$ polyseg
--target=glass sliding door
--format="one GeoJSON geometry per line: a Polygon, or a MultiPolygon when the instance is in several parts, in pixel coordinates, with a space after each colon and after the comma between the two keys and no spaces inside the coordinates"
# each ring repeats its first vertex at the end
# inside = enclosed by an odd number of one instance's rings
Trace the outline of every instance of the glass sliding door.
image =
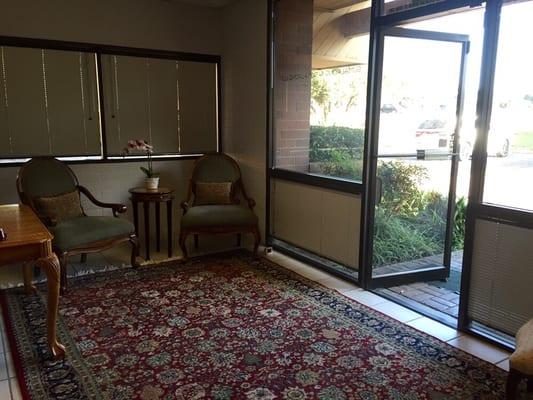
{"type": "Polygon", "coordinates": [[[453,222],[458,164],[461,160],[460,149],[460,133],[462,116],[465,63],[468,50],[468,36],[455,34],[398,28],[390,28],[382,31],[380,39],[383,45],[383,60],[380,84],[380,107],[378,112],[377,152],[374,156],[376,189],[374,207],[371,287],[376,287],[401,284],[422,280],[444,279],[448,277],[453,243],[453,222]]]}
{"type": "Polygon", "coordinates": [[[472,176],[465,243],[465,272],[462,278],[462,295],[459,316],[459,327],[466,330],[472,330],[506,344],[512,343],[512,339],[519,327],[533,316],[533,297],[530,293],[533,277],[532,259],[533,225],[533,146],[533,58],[529,51],[533,28],[530,21],[533,17],[533,1],[515,2],[496,1],[487,4],[486,33],[483,65],[478,104],[478,136],[472,160],[472,176]]]}

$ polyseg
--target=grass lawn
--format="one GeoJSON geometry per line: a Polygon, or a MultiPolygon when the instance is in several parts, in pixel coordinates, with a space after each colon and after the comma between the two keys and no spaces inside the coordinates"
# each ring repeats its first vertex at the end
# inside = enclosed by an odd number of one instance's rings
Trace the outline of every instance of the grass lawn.
{"type": "Polygon", "coordinates": [[[533,131],[528,131],[524,132],[521,132],[516,134],[514,138],[513,145],[513,150],[518,151],[522,150],[523,151],[529,151],[533,152],[533,131]]]}

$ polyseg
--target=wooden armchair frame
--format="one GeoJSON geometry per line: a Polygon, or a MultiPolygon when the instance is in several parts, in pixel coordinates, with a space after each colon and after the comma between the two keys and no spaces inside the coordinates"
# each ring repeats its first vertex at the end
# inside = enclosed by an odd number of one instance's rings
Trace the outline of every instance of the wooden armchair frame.
{"type": "MultiPolygon", "coordinates": [[[[261,239],[261,235],[259,229],[258,224],[251,226],[243,226],[223,225],[215,227],[193,228],[180,228],[179,245],[185,258],[189,257],[186,246],[186,239],[190,234],[194,234],[194,240],[195,248],[198,248],[198,234],[237,234],[237,245],[240,246],[242,233],[251,233],[254,237],[254,256],[256,256],[261,239]]],[[[180,203],[182,210],[184,216],[192,206],[192,202],[194,199],[194,186],[196,182],[197,169],[199,164],[208,157],[217,156],[224,157],[231,162],[238,173],[238,179],[234,182],[233,199],[236,205],[239,203],[239,199],[235,197],[240,191],[248,206],[252,211],[256,204],[255,200],[247,195],[242,179],[242,174],[239,165],[234,159],[227,155],[222,153],[214,153],[204,155],[195,161],[192,176],[189,182],[187,196],[186,200],[180,203]]]]}
{"type": "MultiPolygon", "coordinates": [[[[94,253],[103,251],[124,242],[128,242],[132,245],[131,258],[131,263],[135,268],[139,265],[136,260],[139,249],[138,239],[134,231],[132,234],[113,237],[108,239],[94,242],[65,251],[61,251],[55,247],[53,250],[58,256],[60,263],[60,282],[61,294],[65,293],[67,286],[67,275],[68,257],[77,255],[81,255],[81,262],[85,262],[88,253],[94,253]]],[[[111,209],[114,217],[118,217],[118,214],[124,214],[127,210],[127,206],[119,203],[107,203],[97,200],[91,192],[85,187],[80,185],[77,177],[68,165],[52,157],[34,157],[20,168],[17,178],[17,189],[19,197],[22,203],[27,205],[36,213],[46,226],[50,226],[53,222],[39,213],[34,204],[32,196],[24,192],[22,182],[25,170],[33,161],[47,159],[56,162],[66,169],[75,184],[75,188],[84,195],[95,205],[99,207],[111,209]]],[[[82,207],[84,216],[86,216],[85,212],[82,207]]]]}

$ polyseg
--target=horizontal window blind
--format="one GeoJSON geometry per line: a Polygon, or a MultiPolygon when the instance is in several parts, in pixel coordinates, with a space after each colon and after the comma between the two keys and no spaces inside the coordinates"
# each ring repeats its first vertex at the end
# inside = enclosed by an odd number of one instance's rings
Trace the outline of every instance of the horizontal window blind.
{"type": "Polygon", "coordinates": [[[145,139],[153,145],[155,154],[180,154],[203,153],[217,150],[217,87],[216,64],[204,62],[195,62],[127,56],[103,55],[102,61],[107,148],[108,154],[114,156],[119,155],[130,139],[145,139]]]}
{"type": "Polygon", "coordinates": [[[471,276],[468,311],[470,319],[514,336],[520,326],[533,317],[533,296],[531,292],[531,285],[533,281],[533,249],[531,245],[533,241],[533,230],[531,230],[500,223],[478,220],[476,224],[471,276]]]}
{"type": "Polygon", "coordinates": [[[3,46],[0,49],[0,142],[0,158],[10,158],[49,155],[62,156],[101,155],[100,119],[99,114],[95,56],[93,53],[3,46]]]}

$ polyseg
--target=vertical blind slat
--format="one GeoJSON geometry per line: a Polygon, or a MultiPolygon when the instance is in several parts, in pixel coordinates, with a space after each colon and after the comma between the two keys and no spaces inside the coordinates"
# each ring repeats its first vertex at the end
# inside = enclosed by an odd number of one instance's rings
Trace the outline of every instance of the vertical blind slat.
{"type": "Polygon", "coordinates": [[[180,126],[181,150],[185,153],[202,153],[217,150],[217,86],[216,65],[214,64],[185,61],[180,61],[178,70],[179,90],[180,126]]]}
{"type": "Polygon", "coordinates": [[[8,105],[9,127],[11,133],[12,153],[8,156],[28,156],[50,154],[44,91],[44,81],[42,63],[42,49],[36,49],[9,47],[4,47],[8,105]]]}
{"type": "Polygon", "coordinates": [[[533,231],[501,223],[478,220],[476,224],[476,235],[473,254],[468,309],[470,319],[514,336],[520,326],[533,317],[533,296],[531,292],[531,282],[533,282],[533,267],[531,245],[533,241],[533,231]]]}
{"type": "Polygon", "coordinates": [[[216,64],[137,57],[104,55],[102,59],[104,92],[105,92],[107,148],[110,155],[120,155],[128,140],[133,139],[146,139],[153,144],[155,154],[198,153],[217,151],[217,87],[216,64]]]}
{"type": "MultiPolygon", "coordinates": [[[[90,117],[90,87],[95,85],[96,81],[93,74],[88,75],[83,55],[77,52],[46,50],[46,60],[48,111],[53,155],[92,155],[99,154],[99,128],[97,115],[90,117]]],[[[91,69],[94,73],[94,63],[91,69]]]]}
{"type": "Polygon", "coordinates": [[[2,50],[2,105],[0,113],[0,140],[9,144],[0,148],[0,157],[18,157],[22,158],[41,155],[69,156],[100,155],[100,130],[98,110],[94,109],[91,120],[87,119],[86,104],[90,97],[87,92],[97,93],[96,69],[94,55],[88,54],[85,70],[80,68],[80,52],[27,48],[21,48],[5,46],[2,50]]]}
{"type": "Polygon", "coordinates": [[[176,65],[176,61],[172,60],[150,59],[149,82],[151,101],[151,129],[152,143],[156,151],[169,152],[176,152],[179,150],[178,137],[178,130],[176,84],[177,76],[176,65]]]}

